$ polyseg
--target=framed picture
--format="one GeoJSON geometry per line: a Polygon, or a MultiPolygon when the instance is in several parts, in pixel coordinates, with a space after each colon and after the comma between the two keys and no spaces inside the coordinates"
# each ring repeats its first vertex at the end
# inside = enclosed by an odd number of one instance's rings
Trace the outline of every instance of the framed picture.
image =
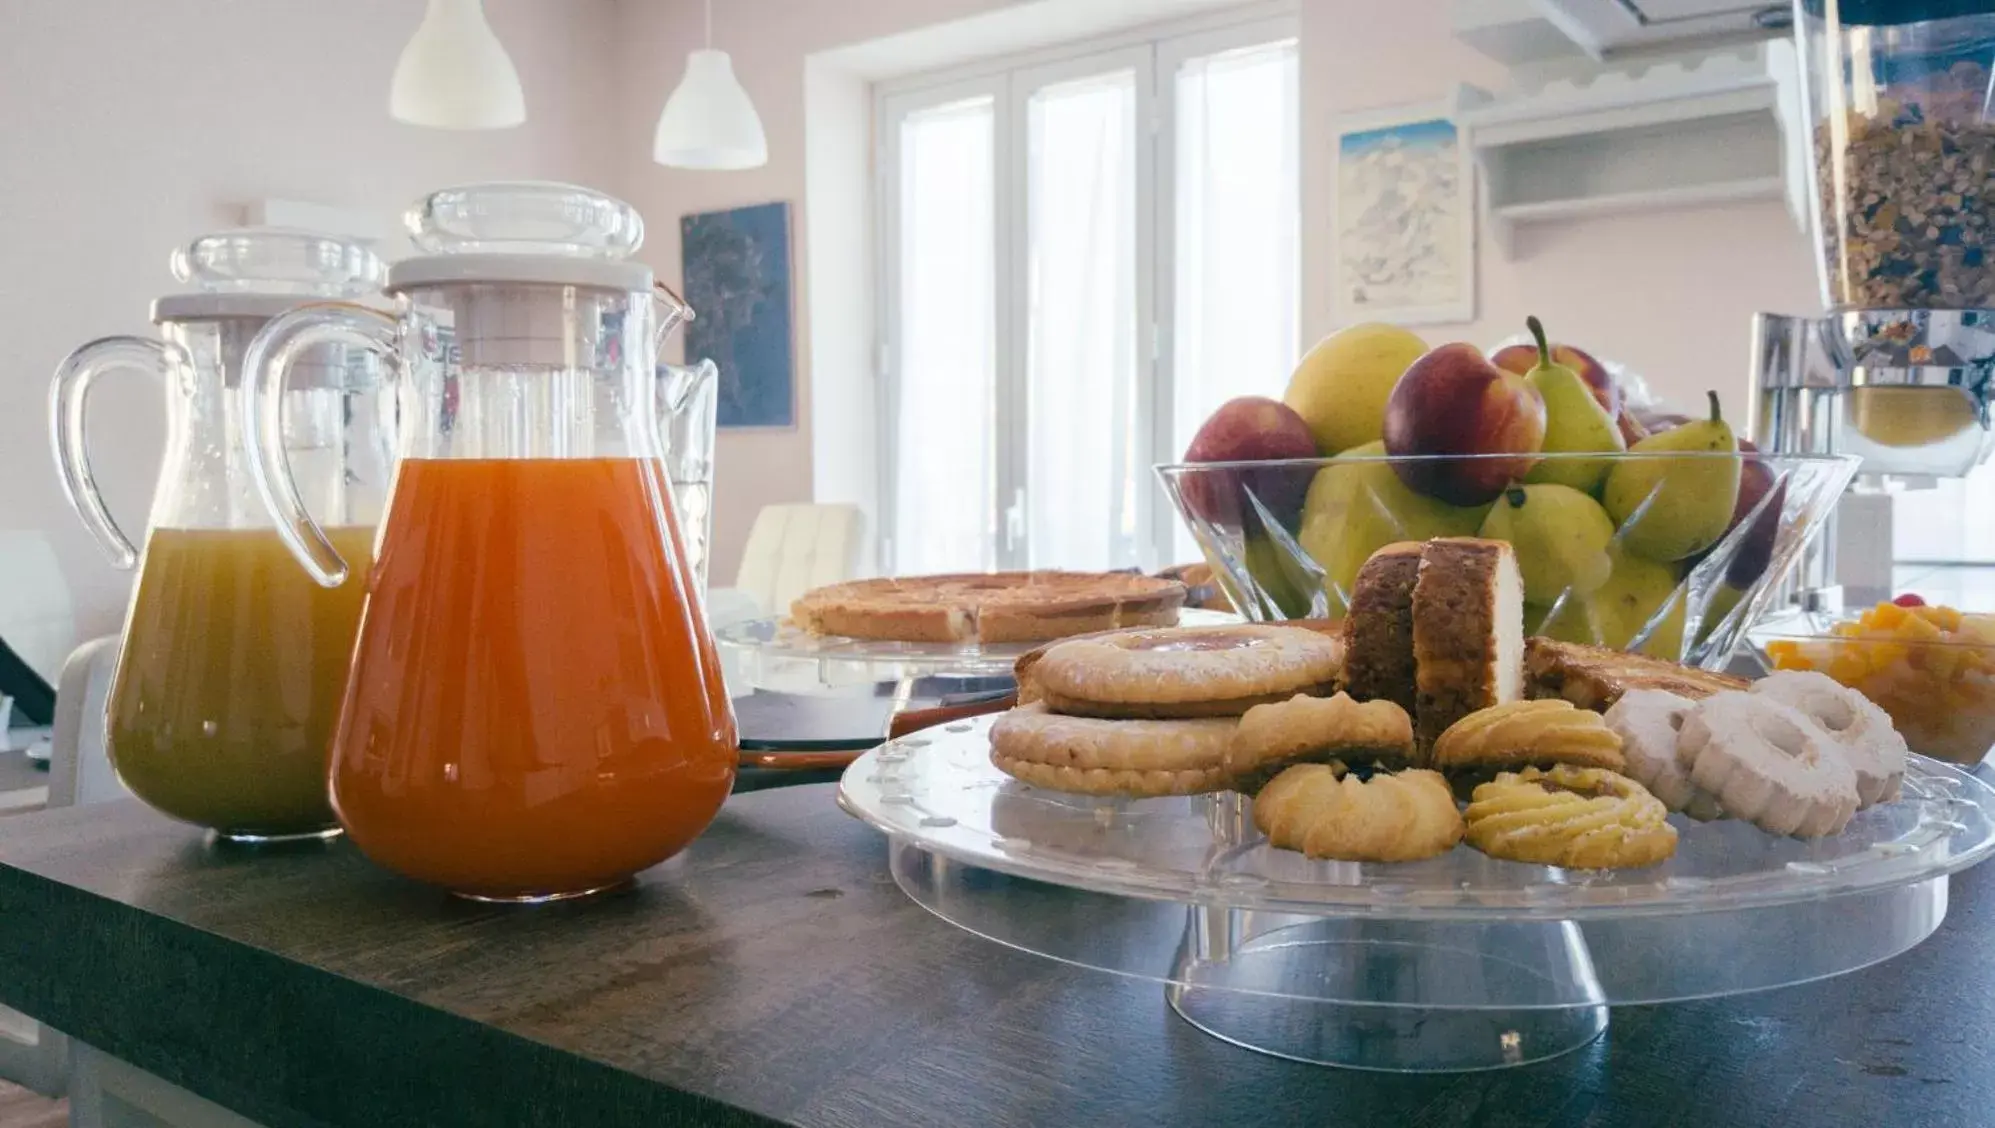
{"type": "Polygon", "coordinates": [[[1340,118],[1333,153],[1333,312],[1340,323],[1372,320],[1403,324],[1462,322],[1474,320],[1476,287],[1475,172],[1469,145],[1443,103],[1366,112],[1340,118]]]}
{"type": "Polygon", "coordinates": [[[688,360],[711,359],[719,370],[717,425],[721,428],[790,428],[796,425],[790,212],[788,203],[772,203],[684,216],[681,220],[684,297],[696,315],[687,328],[685,351],[688,360]]]}

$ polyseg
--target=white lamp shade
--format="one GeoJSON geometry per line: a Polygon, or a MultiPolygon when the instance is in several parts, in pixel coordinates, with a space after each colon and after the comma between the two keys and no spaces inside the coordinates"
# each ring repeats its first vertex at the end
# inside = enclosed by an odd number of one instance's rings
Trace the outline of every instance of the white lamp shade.
{"type": "Polygon", "coordinates": [[[483,13],[482,0],[428,0],[425,17],[399,58],[391,85],[390,110],[393,118],[413,125],[449,129],[498,129],[521,125],[526,117],[523,89],[514,65],[483,13]]]}
{"type": "Polygon", "coordinates": [[[684,76],[668,100],[659,118],[654,139],[654,160],[663,165],[687,169],[736,170],[759,167],[767,163],[767,143],[761,121],[749,97],[736,78],[727,52],[708,49],[690,52],[684,76]]]}

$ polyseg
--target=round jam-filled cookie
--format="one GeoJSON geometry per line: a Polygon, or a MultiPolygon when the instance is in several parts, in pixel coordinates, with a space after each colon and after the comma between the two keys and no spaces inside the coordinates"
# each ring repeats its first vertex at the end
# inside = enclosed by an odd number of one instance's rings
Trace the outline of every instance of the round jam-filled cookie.
{"type": "Polygon", "coordinates": [[[1301,762],[1328,762],[1405,764],[1413,755],[1413,722],[1401,707],[1389,701],[1358,702],[1342,692],[1326,699],[1298,694],[1286,701],[1253,706],[1241,719],[1228,750],[1225,765],[1234,776],[1236,789],[1248,790],[1288,765],[1301,762]]]}
{"type": "Polygon", "coordinates": [[[1657,864],[1674,854],[1678,832],[1668,824],[1666,807],[1636,782],[1611,771],[1560,765],[1548,769],[1528,768],[1518,773],[1503,772],[1494,781],[1478,786],[1466,814],[1468,843],[1484,853],[1505,860],[1572,868],[1635,868],[1657,864]]]}
{"type": "Polygon", "coordinates": [[[1053,714],[1041,702],[1013,708],[993,724],[990,734],[992,763],[1002,771],[1028,784],[1054,790],[1101,795],[1153,796],[1194,794],[1225,789],[1228,777],[1222,762],[1237,722],[1232,718],[1118,721],[1053,714]]]}
{"type": "Polygon", "coordinates": [[[1375,774],[1364,780],[1334,764],[1296,764],[1281,772],[1262,789],[1252,805],[1255,824],[1276,848],[1299,851],[1312,858],[1362,862],[1416,861],[1445,853],[1463,838],[1463,822],[1445,779],[1434,771],[1422,770],[1375,774]]]}
{"type": "Polygon", "coordinates": [[[1254,705],[1285,700],[1298,693],[1317,695],[1330,693],[1342,667],[1343,643],[1337,636],[1305,628],[1263,624],[1247,624],[1130,631],[1060,643],[1048,649],[1030,671],[1039,699],[1055,713],[1110,718],[1238,717],[1254,705]]]}
{"type": "Polygon", "coordinates": [[[1567,764],[1618,771],[1624,766],[1621,737],[1606,726],[1599,714],[1575,708],[1570,702],[1554,699],[1512,701],[1479,710],[1456,721],[1439,737],[1432,749],[1431,766],[1444,771],[1508,770],[1537,765],[1567,764]]]}

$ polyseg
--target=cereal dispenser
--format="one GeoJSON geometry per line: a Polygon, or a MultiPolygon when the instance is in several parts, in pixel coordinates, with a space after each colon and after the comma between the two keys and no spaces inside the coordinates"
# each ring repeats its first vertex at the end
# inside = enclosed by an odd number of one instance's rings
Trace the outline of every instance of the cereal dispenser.
{"type": "Polygon", "coordinates": [[[1888,546],[1892,488],[1963,476],[1983,461],[1991,447],[1990,382],[1995,373],[1995,14],[1995,0],[1796,0],[1795,29],[1804,97],[1788,142],[1807,146],[1813,185],[1813,236],[1826,315],[1805,317],[1761,313],[1754,322],[1753,366],[1757,392],[1753,436],[1763,448],[1784,453],[1849,453],[1864,458],[1862,475],[1838,517],[1850,532],[1860,523],[1864,535],[1842,539],[1842,561],[1835,529],[1825,532],[1802,565],[1793,597],[1803,611],[1837,612],[1843,587],[1889,586],[1889,552],[1853,552],[1858,546],[1888,546]]]}

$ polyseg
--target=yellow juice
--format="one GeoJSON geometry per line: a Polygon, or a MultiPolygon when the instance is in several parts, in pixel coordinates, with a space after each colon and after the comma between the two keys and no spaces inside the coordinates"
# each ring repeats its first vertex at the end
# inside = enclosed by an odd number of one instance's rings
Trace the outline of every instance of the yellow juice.
{"type": "Polygon", "coordinates": [[[169,816],[238,837],[280,836],[317,832],[337,825],[328,800],[328,760],[372,556],[373,528],[328,528],[327,535],[349,565],[350,576],[339,588],[325,589],[313,581],[271,529],[155,529],[148,538],[108,705],[108,751],[119,776],[135,795],[169,816]]]}

